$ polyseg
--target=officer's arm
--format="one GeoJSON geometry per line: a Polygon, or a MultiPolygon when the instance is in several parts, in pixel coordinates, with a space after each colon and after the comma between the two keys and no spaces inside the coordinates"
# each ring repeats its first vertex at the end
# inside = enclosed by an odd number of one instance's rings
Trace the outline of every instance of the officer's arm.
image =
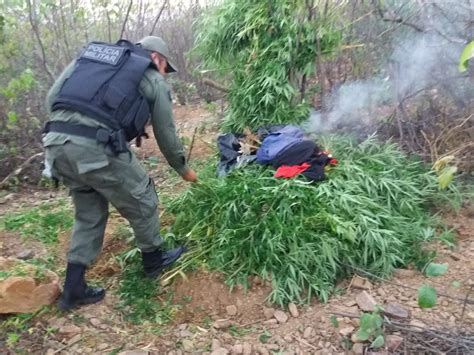
{"type": "Polygon", "coordinates": [[[177,135],[172,113],[172,105],[169,87],[165,81],[160,80],[156,82],[157,84],[155,95],[155,100],[152,108],[151,117],[151,121],[154,133],[158,146],[171,167],[176,170],[176,172],[182,176],[188,173],[189,169],[186,163],[184,149],[178,136],[177,135]]]}
{"type": "Polygon", "coordinates": [[[71,74],[73,72],[75,61],[72,61],[63,71],[50,89],[47,96],[46,105],[47,110],[48,114],[52,112],[51,111],[53,103],[57,96],[62,86],[65,81],[71,74]]]}

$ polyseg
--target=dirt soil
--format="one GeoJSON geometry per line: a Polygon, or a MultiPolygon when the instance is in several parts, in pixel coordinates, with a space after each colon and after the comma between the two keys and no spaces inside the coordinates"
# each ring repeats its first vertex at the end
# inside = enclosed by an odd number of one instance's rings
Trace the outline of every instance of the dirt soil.
{"type": "MultiPolygon", "coordinates": [[[[446,214],[444,219],[456,235],[457,244],[453,249],[441,243],[429,245],[439,253],[436,262],[449,264],[448,272],[440,277],[427,279],[422,273],[413,269],[397,270],[391,279],[384,281],[359,277],[341,282],[338,293],[325,304],[317,302],[283,309],[265,302],[272,285],[257,278],[250,280],[250,288],[236,287],[231,290],[225,283],[221,275],[203,270],[192,271],[183,277],[178,276],[166,289],[172,296],[172,303],[175,307],[172,321],[164,325],[147,322],[137,325],[125,321],[123,315],[116,307],[119,301],[116,291],[121,272],[116,256],[129,248],[126,230],[118,232],[125,222],[117,213],[112,211],[106,233],[103,251],[98,261],[88,273],[89,278],[106,286],[109,292],[102,303],[86,306],[67,314],[60,313],[53,307],[35,316],[30,326],[11,347],[8,342],[8,335],[0,335],[0,353],[69,354],[208,354],[355,354],[370,353],[368,344],[351,343],[358,328],[361,311],[361,297],[372,297],[380,306],[395,305],[400,314],[396,317],[386,316],[386,320],[394,324],[385,328],[386,338],[385,350],[380,350],[376,354],[399,353],[414,353],[409,341],[413,336],[414,329],[418,330],[418,338],[437,331],[443,331],[445,337],[453,337],[458,333],[474,337],[474,206],[467,205],[457,214],[446,214]],[[417,302],[417,290],[422,283],[436,286],[439,300],[435,308],[421,309],[417,302]],[[397,350],[391,342],[398,337],[402,340],[397,350]]],[[[176,107],[175,112],[177,126],[188,150],[195,131],[191,160],[198,161],[214,153],[217,119],[200,106],[176,107]]],[[[49,252],[55,254],[56,271],[63,271],[69,232],[61,235],[59,244],[50,251],[40,243],[12,232],[0,231],[0,256],[16,256],[30,249],[35,257],[44,256],[49,252]]],[[[154,141],[151,137],[137,153],[155,179],[161,192],[174,192],[187,187],[166,165],[154,141]]],[[[36,190],[14,193],[0,205],[0,215],[61,197],[68,197],[65,191],[36,190]]],[[[8,322],[13,316],[3,316],[0,321],[8,322]]],[[[426,339],[434,347],[435,341],[426,339]]]]}

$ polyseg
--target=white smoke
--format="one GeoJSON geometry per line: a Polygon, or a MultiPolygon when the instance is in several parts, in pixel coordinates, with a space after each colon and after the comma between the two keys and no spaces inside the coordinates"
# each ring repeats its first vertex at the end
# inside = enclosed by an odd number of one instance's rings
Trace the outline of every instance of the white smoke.
{"type": "MultiPolygon", "coordinates": [[[[412,31],[408,36],[406,30],[403,35],[393,40],[393,51],[386,62],[379,71],[379,75],[369,79],[346,83],[335,89],[326,100],[326,109],[321,112],[312,112],[309,119],[304,126],[307,131],[316,133],[333,130],[346,125],[351,125],[355,123],[366,126],[372,125],[387,116],[388,112],[393,112],[393,108],[402,99],[415,96],[424,89],[430,90],[439,85],[453,97],[465,98],[471,90],[466,90],[466,85],[472,85],[468,79],[452,79],[458,77],[457,66],[459,57],[466,43],[459,37],[469,38],[468,29],[463,29],[448,21],[444,18],[438,20],[439,14],[428,12],[426,16],[419,19],[419,27],[427,26],[428,30],[424,32],[412,31]]],[[[438,6],[444,5],[443,11],[454,12],[458,16],[460,10],[456,2],[449,4],[440,0],[438,6]]]]}

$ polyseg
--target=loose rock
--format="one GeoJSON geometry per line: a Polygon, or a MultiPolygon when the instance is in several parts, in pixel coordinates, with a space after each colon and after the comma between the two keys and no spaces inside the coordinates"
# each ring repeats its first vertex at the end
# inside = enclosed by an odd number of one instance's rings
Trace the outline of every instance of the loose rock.
{"type": "Polygon", "coordinates": [[[400,319],[405,319],[409,317],[409,311],[403,307],[399,304],[395,303],[390,303],[384,307],[384,314],[390,317],[400,319]]]}
{"type": "Polygon", "coordinates": [[[90,322],[94,327],[99,327],[103,324],[102,323],[98,318],[92,318],[91,317],[90,322]]]}
{"type": "Polygon", "coordinates": [[[376,307],[377,303],[373,297],[368,293],[366,291],[362,291],[361,293],[356,296],[356,301],[358,305],[363,311],[367,312],[371,312],[375,310],[375,305],[376,307]]]}
{"type": "Polygon", "coordinates": [[[184,339],[182,342],[183,350],[189,352],[193,352],[191,351],[195,350],[194,348],[194,343],[193,341],[188,339],[184,339]]]}
{"type": "Polygon", "coordinates": [[[233,316],[237,315],[238,311],[237,307],[234,305],[230,305],[226,307],[226,311],[229,316],[233,316]]]}
{"type": "Polygon", "coordinates": [[[352,348],[352,350],[355,354],[360,355],[358,354],[363,354],[364,352],[364,345],[361,343],[355,343],[352,348]]]}
{"type": "Polygon", "coordinates": [[[269,308],[265,307],[263,311],[264,315],[266,319],[270,319],[274,317],[275,311],[275,309],[273,308],[269,308]]]}
{"type": "Polygon", "coordinates": [[[231,353],[234,354],[238,355],[239,354],[243,354],[244,350],[244,349],[242,344],[235,344],[232,348],[231,353]]]}
{"type": "Polygon", "coordinates": [[[243,345],[243,354],[246,355],[251,355],[252,353],[252,345],[250,343],[246,342],[244,342],[243,345]]]}
{"type": "Polygon", "coordinates": [[[415,327],[423,329],[427,328],[426,327],[426,325],[422,322],[418,320],[414,319],[410,321],[409,325],[415,327]]]}
{"type": "Polygon", "coordinates": [[[221,342],[217,339],[216,338],[212,340],[211,348],[213,351],[221,347],[221,342]]]}
{"type": "Polygon", "coordinates": [[[352,334],[353,333],[355,328],[352,326],[347,326],[349,327],[345,327],[339,330],[339,334],[346,337],[352,334]]]}
{"type": "Polygon", "coordinates": [[[352,278],[351,285],[352,287],[361,289],[368,290],[372,288],[372,284],[366,279],[356,275],[352,278]]]}
{"type": "Polygon", "coordinates": [[[257,353],[261,354],[262,355],[270,355],[270,354],[267,348],[263,346],[258,346],[256,349],[257,353]]]}
{"type": "Polygon", "coordinates": [[[296,318],[299,317],[299,312],[296,305],[293,303],[289,303],[288,308],[290,313],[292,317],[296,318]]]}
{"type": "Polygon", "coordinates": [[[288,317],[286,313],[280,310],[278,310],[274,312],[274,316],[278,322],[278,323],[282,324],[287,322],[288,321],[288,317]]]}
{"type": "Polygon", "coordinates": [[[355,344],[358,343],[362,343],[366,340],[362,340],[357,337],[357,333],[353,333],[351,337],[351,342],[355,344]]]}
{"type": "Polygon", "coordinates": [[[11,313],[33,313],[39,310],[43,306],[52,304],[60,294],[59,279],[57,275],[51,271],[47,270],[38,270],[35,266],[16,259],[7,259],[0,256],[0,271],[7,272],[17,265],[21,265],[30,275],[34,275],[38,272],[41,272],[45,276],[38,280],[30,276],[12,276],[0,281],[0,314],[11,313]]]}
{"type": "Polygon", "coordinates": [[[305,329],[303,334],[303,338],[307,339],[311,339],[314,335],[315,332],[313,328],[311,327],[306,327],[306,329],[305,329]]]}
{"type": "Polygon", "coordinates": [[[230,320],[226,319],[221,319],[214,322],[213,327],[216,329],[225,329],[229,328],[232,324],[230,320]]]}
{"type": "Polygon", "coordinates": [[[59,328],[59,333],[71,336],[73,336],[81,332],[82,331],[81,328],[75,325],[66,325],[59,328]]]}
{"type": "Polygon", "coordinates": [[[388,351],[391,352],[395,352],[402,343],[404,339],[402,337],[395,335],[387,335],[385,338],[385,345],[388,351]]]}
{"type": "Polygon", "coordinates": [[[225,355],[229,354],[229,351],[225,348],[221,347],[219,348],[215,349],[217,350],[212,351],[211,355],[225,355]]]}
{"type": "Polygon", "coordinates": [[[29,249],[27,249],[20,251],[16,256],[17,258],[21,260],[25,260],[32,259],[34,256],[35,255],[33,250],[29,249]]]}

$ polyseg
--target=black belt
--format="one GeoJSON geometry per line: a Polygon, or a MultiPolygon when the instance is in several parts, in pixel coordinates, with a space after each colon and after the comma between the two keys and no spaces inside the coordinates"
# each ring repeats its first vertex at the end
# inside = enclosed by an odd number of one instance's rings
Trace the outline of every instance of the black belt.
{"type": "Polygon", "coordinates": [[[72,124],[67,122],[55,121],[50,121],[46,123],[42,133],[54,132],[75,135],[96,140],[97,142],[102,143],[111,147],[112,151],[116,154],[122,153],[128,151],[128,147],[126,137],[124,131],[121,129],[114,132],[104,128],[98,128],[77,124],[72,124]]]}

